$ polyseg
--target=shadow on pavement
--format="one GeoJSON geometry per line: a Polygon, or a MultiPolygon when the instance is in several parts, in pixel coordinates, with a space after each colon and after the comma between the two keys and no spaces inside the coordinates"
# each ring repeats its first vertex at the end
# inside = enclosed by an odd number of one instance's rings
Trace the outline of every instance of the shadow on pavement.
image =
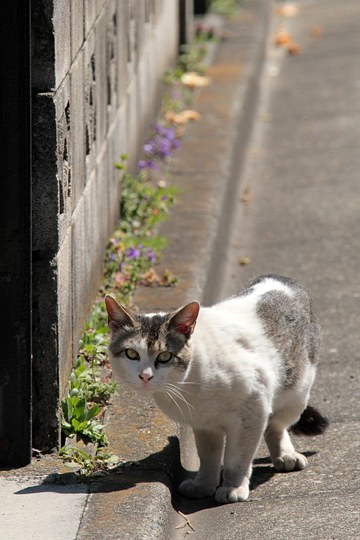
{"type": "MultiPolygon", "coordinates": [[[[185,470],[181,465],[180,456],[179,441],[177,437],[173,436],[168,438],[168,443],[161,451],[154,453],[139,461],[123,463],[103,476],[92,479],[87,482],[80,482],[76,474],[72,472],[51,474],[44,478],[41,483],[26,487],[16,492],[17,495],[29,495],[47,492],[53,492],[61,494],[82,493],[105,493],[128,490],[140,484],[157,483],[163,483],[172,494],[172,505],[175,510],[187,514],[191,514],[201,510],[213,508],[218,506],[213,496],[206,498],[195,500],[186,499],[178,494],[177,487],[183,479],[194,477],[196,473],[185,470]]],[[[270,480],[276,473],[269,457],[255,459],[250,487],[251,491],[270,480]]],[[[308,457],[317,452],[303,452],[308,457]]]]}

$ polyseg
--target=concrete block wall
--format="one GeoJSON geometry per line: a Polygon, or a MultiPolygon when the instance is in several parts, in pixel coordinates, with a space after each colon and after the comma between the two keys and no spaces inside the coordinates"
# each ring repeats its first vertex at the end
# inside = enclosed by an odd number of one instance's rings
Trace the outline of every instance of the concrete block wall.
{"type": "Polygon", "coordinates": [[[158,107],[161,76],[165,68],[174,62],[178,52],[179,34],[179,0],[32,0],[33,52],[32,64],[33,106],[33,198],[34,352],[33,387],[34,447],[42,449],[57,447],[59,440],[59,403],[65,388],[84,324],[101,278],[103,254],[106,240],[116,225],[120,199],[119,172],[113,167],[121,153],[127,153],[132,163],[137,161],[141,144],[158,107]]]}

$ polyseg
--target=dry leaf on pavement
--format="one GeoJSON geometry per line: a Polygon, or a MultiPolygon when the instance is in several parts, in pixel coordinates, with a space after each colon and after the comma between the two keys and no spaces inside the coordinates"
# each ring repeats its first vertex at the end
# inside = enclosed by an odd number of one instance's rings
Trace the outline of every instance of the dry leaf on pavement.
{"type": "Polygon", "coordinates": [[[293,17],[297,15],[299,11],[299,7],[294,4],[285,4],[285,5],[278,7],[276,10],[277,15],[285,17],[293,17]]]}
{"type": "Polygon", "coordinates": [[[182,125],[187,123],[191,121],[197,121],[201,119],[201,116],[197,111],[188,109],[190,110],[186,110],[179,112],[181,113],[175,113],[171,111],[168,111],[165,116],[167,121],[178,125],[182,125]]]}
{"type": "Polygon", "coordinates": [[[210,81],[209,77],[204,76],[199,74],[195,72],[187,72],[182,75],[181,80],[182,84],[183,84],[188,87],[192,88],[199,87],[205,87],[209,85],[210,81]]]}
{"type": "Polygon", "coordinates": [[[281,29],[277,31],[274,41],[275,46],[286,46],[292,43],[292,38],[290,34],[287,30],[283,29],[281,29]]]}

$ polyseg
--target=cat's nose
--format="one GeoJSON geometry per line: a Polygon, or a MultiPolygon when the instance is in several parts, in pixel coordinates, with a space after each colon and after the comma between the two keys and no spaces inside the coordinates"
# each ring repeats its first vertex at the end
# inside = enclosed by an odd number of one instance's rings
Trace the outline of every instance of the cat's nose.
{"type": "Polygon", "coordinates": [[[153,378],[153,374],[151,369],[149,368],[147,369],[146,369],[142,372],[139,375],[140,379],[141,379],[145,382],[147,382],[153,378]]]}

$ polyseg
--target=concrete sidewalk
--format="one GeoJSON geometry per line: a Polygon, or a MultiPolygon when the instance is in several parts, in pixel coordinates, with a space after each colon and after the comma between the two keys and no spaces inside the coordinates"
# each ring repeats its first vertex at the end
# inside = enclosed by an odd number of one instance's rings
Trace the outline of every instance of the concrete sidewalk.
{"type": "MultiPolygon", "coordinates": [[[[78,484],[55,456],[45,456],[22,469],[0,472],[0,537],[9,540],[65,540],[156,539],[164,537],[165,526],[172,509],[171,494],[174,475],[180,466],[178,441],[175,426],[149,401],[133,394],[129,389],[120,385],[119,393],[109,408],[107,419],[107,432],[110,438],[110,448],[126,463],[119,470],[91,484],[78,484]]],[[[253,0],[245,4],[238,16],[228,24],[229,38],[218,45],[212,66],[208,69],[213,83],[199,94],[197,106],[203,120],[189,128],[174,165],[173,180],[184,189],[181,200],[164,229],[172,244],[166,253],[162,263],[179,277],[179,285],[173,289],[146,289],[139,292],[135,300],[140,308],[146,310],[171,309],[182,304],[189,298],[196,298],[201,301],[209,281],[208,271],[216,254],[218,221],[224,219],[223,209],[231,194],[234,168],[240,167],[245,154],[253,117],[256,107],[270,12],[269,0],[253,0]]]]}

